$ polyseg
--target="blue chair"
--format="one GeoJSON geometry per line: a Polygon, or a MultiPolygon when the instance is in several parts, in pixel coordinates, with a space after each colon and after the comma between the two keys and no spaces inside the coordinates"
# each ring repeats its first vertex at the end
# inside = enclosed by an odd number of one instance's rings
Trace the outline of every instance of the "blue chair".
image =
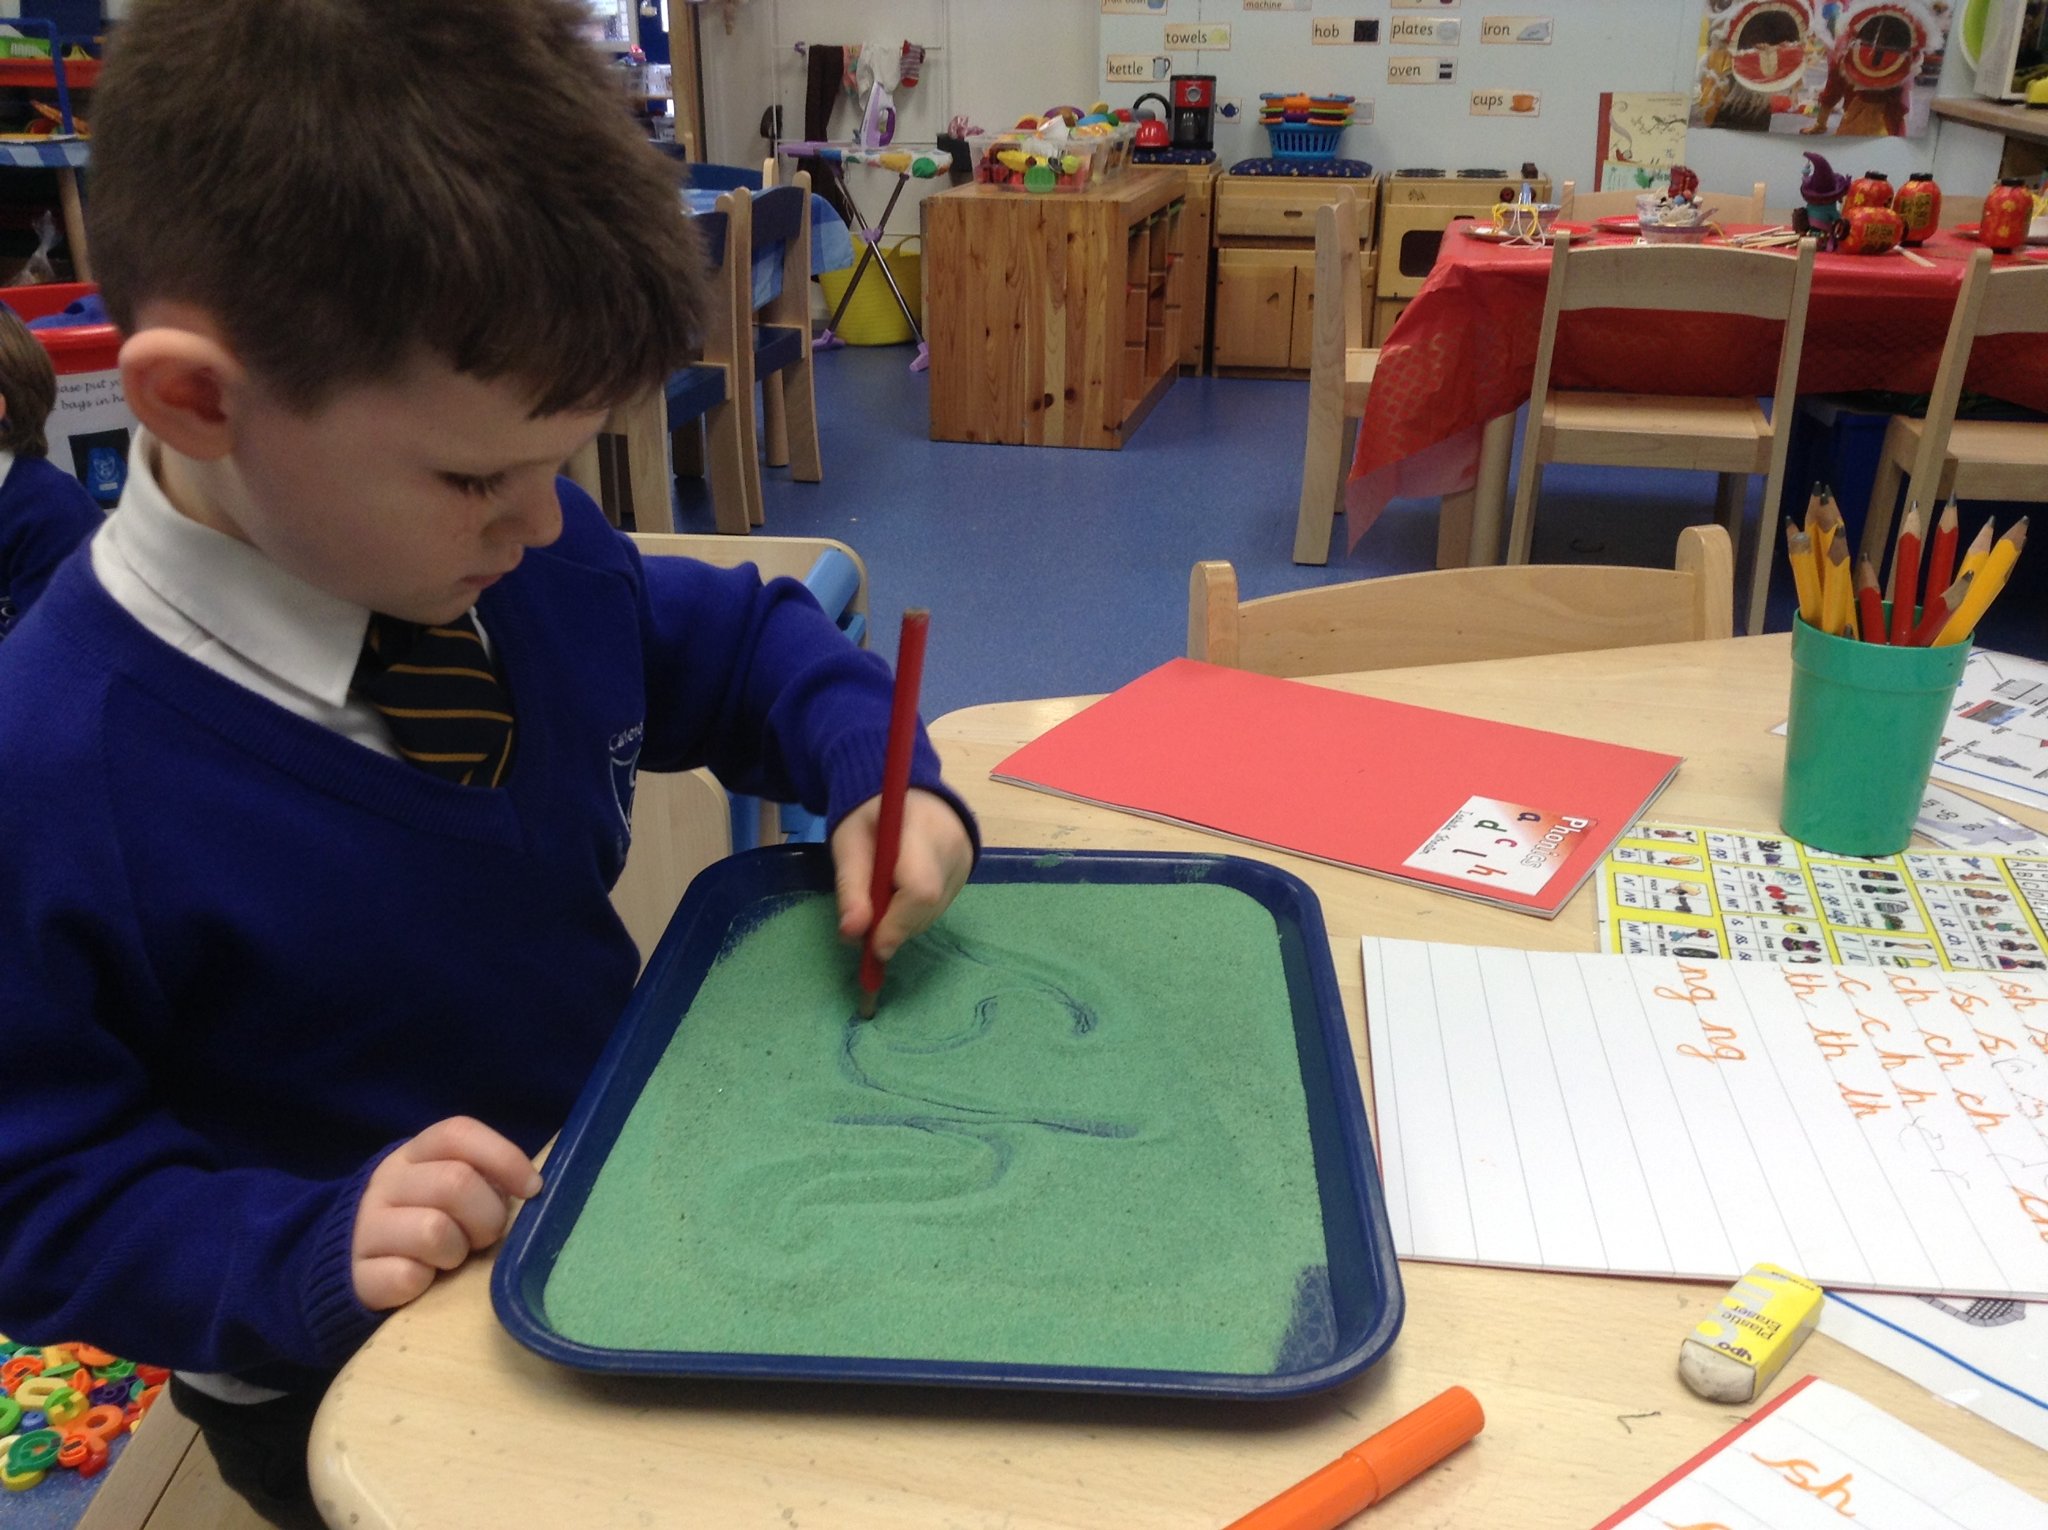
{"type": "Polygon", "coordinates": [[[758,193],[765,187],[764,170],[702,162],[693,162],[683,166],[683,184],[690,189],[722,191],[745,189],[752,193],[758,193]]]}
{"type": "Polygon", "coordinates": [[[782,279],[777,295],[756,314],[753,371],[763,391],[763,438],[769,467],[789,466],[795,481],[817,483],[823,478],[817,426],[811,324],[811,193],[808,173],[797,172],[786,185],[774,186],[752,199],[751,250],[756,259],[779,247],[782,279]]]}

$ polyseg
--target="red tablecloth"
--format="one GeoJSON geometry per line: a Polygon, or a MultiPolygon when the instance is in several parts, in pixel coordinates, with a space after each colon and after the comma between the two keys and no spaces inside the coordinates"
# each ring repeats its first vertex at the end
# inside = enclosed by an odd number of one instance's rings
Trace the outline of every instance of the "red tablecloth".
{"type": "MultiPolygon", "coordinates": [[[[1550,259],[1548,249],[1504,246],[1465,236],[1454,225],[1425,286],[1408,307],[1380,352],[1347,488],[1347,520],[1353,545],[1394,497],[1430,497],[1472,489],[1485,422],[1518,409],[1530,396],[1550,259]]],[[[1824,253],[1817,257],[1799,379],[1802,394],[1875,389],[1930,392],[1966,263],[1979,246],[1973,238],[1943,230],[1918,251],[1935,264],[1925,268],[1896,253],[1875,257],[1824,253]]],[[[1554,388],[1716,396],[1768,396],[1774,387],[1779,325],[1730,315],[1586,310],[1562,316],[1554,361],[1554,388]]],[[[2048,350],[2032,335],[1983,337],[1973,349],[1965,386],[2027,407],[2048,410],[2048,350]]],[[[2000,267],[2025,258],[2000,256],[2000,267]]]]}

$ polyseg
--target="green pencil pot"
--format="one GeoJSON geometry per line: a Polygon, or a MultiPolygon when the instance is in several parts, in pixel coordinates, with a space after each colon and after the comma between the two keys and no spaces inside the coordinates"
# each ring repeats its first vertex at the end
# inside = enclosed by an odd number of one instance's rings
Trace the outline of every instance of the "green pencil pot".
{"type": "Polygon", "coordinates": [[[1795,614],[1792,638],[1792,678],[1780,823],[1784,833],[1808,846],[1851,857],[1898,854],[1908,846],[1954,694],[1972,646],[1967,642],[1933,648],[1895,647],[1822,634],[1795,614]]]}

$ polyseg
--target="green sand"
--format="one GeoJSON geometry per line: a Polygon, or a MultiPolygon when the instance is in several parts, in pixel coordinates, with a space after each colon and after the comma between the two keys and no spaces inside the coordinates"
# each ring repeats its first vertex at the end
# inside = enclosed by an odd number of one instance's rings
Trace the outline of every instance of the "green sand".
{"type": "Polygon", "coordinates": [[[778,904],[721,953],[634,1107],[550,1275],[547,1317],[563,1336],[600,1347],[1069,1365],[1264,1374],[1328,1359],[1330,1326],[1321,1215],[1274,918],[1246,894],[1214,885],[972,885],[941,923],[893,960],[877,1019],[853,1019],[852,955],[835,941],[832,899],[808,894],[778,904]]]}

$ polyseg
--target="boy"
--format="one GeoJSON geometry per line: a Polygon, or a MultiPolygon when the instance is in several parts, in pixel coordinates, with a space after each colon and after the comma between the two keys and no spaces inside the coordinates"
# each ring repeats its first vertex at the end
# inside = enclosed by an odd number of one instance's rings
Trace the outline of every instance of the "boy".
{"type": "MultiPolygon", "coordinates": [[[[887,667],[844,642],[797,584],[636,553],[555,470],[594,433],[608,404],[656,383],[687,355],[701,264],[672,182],[631,126],[569,0],[141,0],[116,35],[95,106],[94,246],[139,433],[125,501],[0,656],[0,1053],[0,1330],[53,1342],[74,1336],[175,1367],[174,1398],[202,1425],[229,1481],[277,1521],[309,1523],[303,1442],[321,1386],[379,1319],[502,1233],[510,1205],[539,1188],[530,1157],[561,1124],[633,983],[638,958],[606,899],[626,853],[633,770],[710,765],[738,791],[799,798],[828,814],[845,939],[863,935],[889,705],[887,667]]],[[[938,915],[971,869],[972,824],[920,738],[893,903],[874,936],[883,957],[938,915]]]]}
{"type": "Polygon", "coordinates": [[[79,482],[48,462],[44,427],[56,399],[56,378],[50,357],[12,309],[0,304],[0,639],[4,639],[39,596],[60,563],[102,524],[101,510],[79,482]]]}

